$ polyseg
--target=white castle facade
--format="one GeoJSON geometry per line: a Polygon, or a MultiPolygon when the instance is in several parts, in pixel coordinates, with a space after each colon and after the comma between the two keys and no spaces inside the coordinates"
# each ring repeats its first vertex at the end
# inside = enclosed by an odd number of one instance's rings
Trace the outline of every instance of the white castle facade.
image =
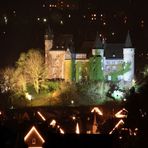
{"type": "MultiPolygon", "coordinates": [[[[135,50],[132,46],[131,40],[129,32],[128,33],[126,38],[125,43],[119,44],[112,44],[101,42],[99,37],[97,35],[96,40],[95,40],[91,49],[91,55],[88,57],[87,53],[77,53],[71,52],[70,47],[71,46],[65,46],[64,44],[56,45],[54,41],[53,36],[51,32],[48,32],[45,36],[45,61],[49,70],[49,79],[61,79],[67,81],[75,80],[80,81],[83,79],[82,68],[83,67],[79,65],[84,65],[84,64],[89,62],[90,57],[97,56],[101,57],[101,64],[102,68],[101,69],[103,72],[104,76],[107,81],[112,81],[116,79],[116,80],[121,81],[125,83],[131,84],[133,79],[134,79],[135,59],[135,50]],[[74,61],[73,66],[72,65],[72,61],[73,63],[74,61]]],[[[85,75],[86,79],[90,79],[88,78],[90,77],[85,75]]],[[[84,68],[88,71],[87,67],[84,68]]],[[[71,40],[70,38],[69,43],[71,40]]]]}

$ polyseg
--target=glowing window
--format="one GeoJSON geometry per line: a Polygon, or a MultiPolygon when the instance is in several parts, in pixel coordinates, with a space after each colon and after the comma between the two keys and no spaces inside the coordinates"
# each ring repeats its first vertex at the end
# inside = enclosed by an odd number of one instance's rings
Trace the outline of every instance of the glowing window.
{"type": "Polygon", "coordinates": [[[111,76],[108,76],[108,80],[111,81],[111,76]]]}
{"type": "Polygon", "coordinates": [[[36,138],[33,138],[32,140],[32,144],[36,144],[36,138]]]}

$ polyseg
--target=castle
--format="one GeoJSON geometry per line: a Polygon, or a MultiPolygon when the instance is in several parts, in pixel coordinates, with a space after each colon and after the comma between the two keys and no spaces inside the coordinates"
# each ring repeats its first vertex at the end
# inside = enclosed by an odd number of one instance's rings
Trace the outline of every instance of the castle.
{"type": "Polygon", "coordinates": [[[68,81],[74,81],[78,82],[84,80],[97,80],[116,81],[120,82],[121,81],[125,83],[131,84],[133,79],[134,79],[134,58],[135,50],[132,46],[131,40],[129,32],[128,31],[127,36],[125,42],[126,43],[118,44],[114,44],[106,43],[105,40],[101,40],[98,34],[97,33],[96,40],[90,43],[88,43],[90,47],[89,51],[90,53],[88,54],[83,52],[79,53],[75,53],[72,48],[73,48],[72,36],[68,35],[64,35],[61,37],[62,41],[56,40],[53,35],[52,31],[50,29],[46,32],[45,37],[45,62],[48,68],[48,73],[49,79],[56,79],[68,81]]]}

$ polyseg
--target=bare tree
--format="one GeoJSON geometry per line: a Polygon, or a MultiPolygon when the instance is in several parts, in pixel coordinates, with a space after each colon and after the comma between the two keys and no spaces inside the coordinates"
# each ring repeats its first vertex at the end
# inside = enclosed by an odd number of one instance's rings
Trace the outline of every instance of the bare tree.
{"type": "Polygon", "coordinates": [[[13,89],[15,84],[15,81],[13,79],[13,75],[15,70],[14,69],[14,68],[7,67],[7,68],[1,70],[0,73],[1,77],[0,75],[1,81],[0,79],[1,82],[0,87],[1,85],[1,90],[2,92],[6,92],[13,89]]]}
{"type": "Polygon", "coordinates": [[[12,67],[8,67],[2,70],[1,71],[0,73],[1,77],[1,81],[0,85],[1,89],[2,92],[6,92],[10,91],[15,93],[16,94],[21,94],[21,95],[25,93],[27,88],[26,83],[27,85],[27,82],[25,77],[26,76],[22,74],[19,70],[20,69],[10,68],[12,67]]]}
{"type": "Polygon", "coordinates": [[[40,88],[41,84],[47,79],[47,71],[45,65],[44,59],[42,55],[39,51],[34,49],[30,49],[25,55],[25,53],[21,54],[21,55],[18,61],[17,62],[17,68],[20,69],[21,73],[25,75],[28,83],[32,84],[33,85],[36,92],[38,95],[40,88]]]}

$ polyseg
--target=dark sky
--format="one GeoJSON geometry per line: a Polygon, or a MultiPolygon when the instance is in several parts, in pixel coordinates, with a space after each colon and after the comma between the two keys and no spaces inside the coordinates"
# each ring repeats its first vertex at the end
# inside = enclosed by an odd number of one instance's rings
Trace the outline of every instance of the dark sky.
{"type": "MultiPolygon", "coordinates": [[[[49,0],[1,0],[0,3],[0,61],[0,67],[4,67],[6,65],[13,65],[19,56],[22,51],[26,51],[30,48],[44,48],[44,42],[43,37],[46,27],[47,29],[47,24],[37,24],[34,19],[39,16],[40,17],[48,17],[51,12],[41,6],[45,3],[46,5],[49,0]],[[6,15],[8,18],[8,23],[6,26],[3,19],[6,15]],[[13,11],[16,11],[16,17],[13,13],[13,11]]],[[[118,34],[122,34],[123,31],[128,31],[125,29],[130,29],[134,44],[138,48],[142,48],[138,51],[148,48],[146,44],[148,39],[148,30],[147,26],[148,18],[146,13],[147,11],[147,7],[146,0],[70,0],[73,1],[78,1],[80,5],[80,8],[76,14],[80,15],[82,12],[86,12],[88,5],[95,9],[99,13],[103,12],[107,15],[116,13],[120,16],[124,13],[128,16],[130,20],[130,24],[127,28],[122,30],[122,27],[118,26],[111,26],[118,31],[118,34]],[[145,29],[139,31],[138,24],[140,20],[144,20],[145,29]]],[[[91,26],[86,25],[88,24],[83,24],[80,29],[80,25],[76,22],[80,21],[78,16],[76,21],[70,24],[70,26],[66,25],[61,29],[60,27],[54,28],[54,32],[58,31],[59,32],[62,30],[62,32],[67,33],[69,29],[71,33],[75,32],[75,36],[84,29],[89,30],[93,29],[97,31],[97,25],[91,26]],[[71,24],[76,24],[74,29],[71,24]]],[[[112,18],[109,19],[112,21],[112,18]]]]}

